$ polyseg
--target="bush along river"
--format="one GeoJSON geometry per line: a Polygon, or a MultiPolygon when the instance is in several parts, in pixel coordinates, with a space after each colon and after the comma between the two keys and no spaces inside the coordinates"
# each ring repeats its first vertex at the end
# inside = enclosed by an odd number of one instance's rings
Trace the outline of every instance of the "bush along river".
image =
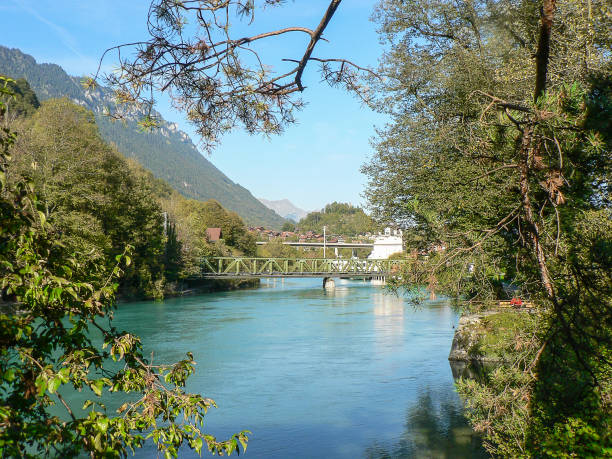
{"type": "MultiPolygon", "coordinates": [[[[340,280],[333,291],[323,290],[320,279],[262,280],[261,289],[212,293],[171,299],[161,302],[120,303],[113,322],[117,328],[131,331],[141,337],[146,350],[155,352],[153,361],[160,363],[175,362],[191,350],[197,362],[196,371],[190,378],[187,391],[200,393],[215,400],[219,407],[208,412],[206,431],[221,439],[246,428],[252,432],[246,453],[247,458],[305,458],[318,457],[341,458],[475,458],[488,457],[462,414],[463,405],[455,391],[448,358],[458,317],[446,301],[430,301],[418,308],[368,282],[340,280]]],[[[158,457],[154,446],[135,451],[137,458],[158,457]]],[[[178,457],[199,457],[190,450],[183,449],[178,457]]]]}

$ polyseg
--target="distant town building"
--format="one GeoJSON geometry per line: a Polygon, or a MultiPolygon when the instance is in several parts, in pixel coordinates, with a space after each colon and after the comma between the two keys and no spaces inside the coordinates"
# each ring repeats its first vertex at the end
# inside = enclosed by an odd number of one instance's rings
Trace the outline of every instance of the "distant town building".
{"type": "Polygon", "coordinates": [[[209,242],[215,242],[221,239],[222,235],[222,231],[221,228],[207,228],[206,231],[206,236],[209,242]]]}
{"type": "Polygon", "coordinates": [[[401,230],[392,230],[389,228],[385,228],[384,235],[379,233],[379,235],[375,237],[373,249],[371,253],[368,257],[370,259],[386,259],[390,256],[396,253],[401,253],[403,250],[403,235],[401,230]]]}

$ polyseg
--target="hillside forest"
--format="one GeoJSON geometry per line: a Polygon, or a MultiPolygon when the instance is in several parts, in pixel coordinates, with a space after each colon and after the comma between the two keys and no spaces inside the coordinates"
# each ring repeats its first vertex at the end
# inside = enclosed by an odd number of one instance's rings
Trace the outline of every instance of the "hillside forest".
{"type": "Polygon", "coordinates": [[[102,139],[92,112],[66,99],[49,99],[41,104],[25,79],[20,79],[8,84],[15,96],[6,102],[7,110],[3,123],[18,134],[7,173],[8,183],[17,183],[25,178],[33,184],[44,206],[44,218],[51,224],[53,242],[76,254],[85,272],[94,273],[100,283],[128,245],[132,262],[126,269],[120,287],[120,294],[129,297],[160,298],[181,288],[183,281],[199,271],[199,257],[255,253],[255,240],[237,214],[227,210],[214,200],[204,202],[185,198],[164,181],[155,177],[134,159],[127,159],[102,139]],[[220,241],[208,242],[205,230],[210,227],[221,227],[223,237],[220,241]]]}
{"type": "Polygon", "coordinates": [[[334,202],[326,205],[321,211],[311,212],[299,221],[296,226],[301,232],[311,231],[322,234],[325,225],[327,233],[332,235],[355,236],[375,231],[379,227],[372,218],[365,213],[363,209],[347,203],[334,202]]]}

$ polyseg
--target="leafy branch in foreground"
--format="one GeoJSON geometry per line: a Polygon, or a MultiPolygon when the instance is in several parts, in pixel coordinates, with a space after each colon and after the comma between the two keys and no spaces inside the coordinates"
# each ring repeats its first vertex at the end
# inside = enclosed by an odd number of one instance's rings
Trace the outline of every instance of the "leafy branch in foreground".
{"type": "Polygon", "coordinates": [[[2,130],[0,141],[0,264],[2,299],[0,321],[0,456],[5,457],[75,457],[85,452],[92,457],[123,457],[149,440],[167,457],[177,457],[180,446],[185,444],[199,453],[204,447],[214,454],[230,454],[245,449],[249,431],[243,431],[222,442],[202,431],[204,415],[215,402],[198,394],[185,393],[184,389],[188,376],[193,373],[195,363],[191,354],[173,365],[154,365],[144,357],[139,337],[114,329],[111,322],[115,305],[116,281],[130,261],[129,248],[116,258],[116,264],[102,287],[96,288],[90,283],[73,279],[86,279],[77,253],[72,254],[50,237],[50,227],[33,187],[25,181],[9,186],[3,179],[10,162],[8,152],[16,137],[8,130],[2,130]],[[74,390],[91,392],[91,397],[82,407],[73,405],[67,395],[74,390]],[[103,404],[114,395],[121,394],[125,403],[114,413],[103,404]]]}
{"type": "MultiPolygon", "coordinates": [[[[360,82],[360,75],[374,73],[345,59],[315,57],[313,53],[318,43],[325,40],[323,34],[342,0],[331,0],[318,25],[314,28],[295,26],[248,35],[249,26],[254,22],[256,8],[274,7],[285,2],[277,0],[263,0],[257,3],[253,0],[152,0],[148,14],[148,40],[119,45],[106,51],[100,63],[108,53],[116,51],[120,68],[103,79],[114,88],[117,110],[108,112],[113,118],[124,118],[135,106],[144,109],[145,115],[140,127],[151,128],[157,124],[152,112],[155,92],[168,93],[175,107],[185,112],[208,149],[218,144],[221,135],[240,124],[250,133],[276,134],[281,132],[284,125],[294,122],[294,112],[302,107],[304,102],[294,96],[304,90],[303,73],[312,60],[320,65],[322,78],[332,85],[344,87],[365,98],[365,88],[360,82]],[[271,66],[265,62],[264,42],[297,34],[305,36],[305,45],[301,58],[285,58],[277,65],[281,70],[274,72],[271,66]]],[[[85,88],[94,88],[100,73],[99,69],[95,76],[84,81],[85,88]]]]}

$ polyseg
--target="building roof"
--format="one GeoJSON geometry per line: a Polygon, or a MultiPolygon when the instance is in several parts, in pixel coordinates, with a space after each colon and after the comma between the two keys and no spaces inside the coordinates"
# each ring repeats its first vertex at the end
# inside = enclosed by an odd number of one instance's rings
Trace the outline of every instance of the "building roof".
{"type": "Polygon", "coordinates": [[[206,234],[207,238],[210,242],[214,242],[219,240],[221,238],[222,234],[221,228],[207,228],[206,230],[206,234]]]}

